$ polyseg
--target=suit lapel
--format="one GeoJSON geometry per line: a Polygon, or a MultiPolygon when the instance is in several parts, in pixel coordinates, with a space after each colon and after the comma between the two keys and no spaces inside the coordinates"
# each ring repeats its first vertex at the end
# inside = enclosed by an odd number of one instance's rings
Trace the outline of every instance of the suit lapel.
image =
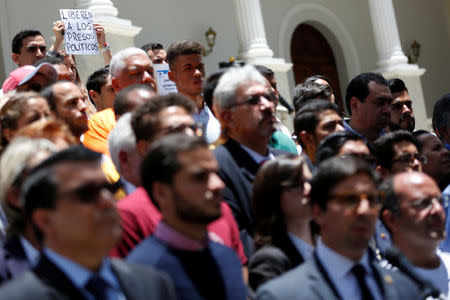
{"type": "Polygon", "coordinates": [[[140,288],[136,285],[136,280],[132,280],[134,275],[125,263],[119,260],[115,259],[111,259],[111,266],[114,273],[117,277],[120,284],[122,290],[127,300],[140,299],[145,298],[145,295],[139,295],[140,288]]]}
{"type": "Polygon", "coordinates": [[[242,172],[247,176],[250,176],[252,181],[253,181],[254,176],[258,170],[259,166],[243,148],[234,140],[230,138],[224,145],[240,168],[246,170],[242,172]]]}
{"type": "Polygon", "coordinates": [[[275,241],[274,244],[278,247],[286,254],[290,261],[291,265],[292,269],[293,268],[304,262],[304,259],[295,246],[292,242],[287,233],[281,236],[278,241],[275,241]]]}
{"type": "Polygon", "coordinates": [[[308,268],[309,272],[307,276],[312,283],[311,286],[312,291],[317,295],[317,299],[332,300],[338,300],[334,293],[332,289],[327,282],[327,281],[319,269],[319,267],[317,264],[316,259],[311,259],[306,262],[312,267],[308,268]]]}
{"type": "Polygon", "coordinates": [[[61,293],[69,299],[85,299],[84,295],[81,292],[65,274],[44,255],[42,255],[40,260],[37,266],[33,270],[35,273],[44,283],[47,286],[51,289],[51,293],[55,298],[60,297],[56,299],[61,299],[61,293]]]}

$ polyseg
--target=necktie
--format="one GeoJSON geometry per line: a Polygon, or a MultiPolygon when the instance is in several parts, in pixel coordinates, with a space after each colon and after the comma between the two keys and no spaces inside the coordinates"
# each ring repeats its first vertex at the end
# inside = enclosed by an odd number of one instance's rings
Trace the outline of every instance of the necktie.
{"type": "Polygon", "coordinates": [[[374,299],[366,283],[365,279],[366,275],[366,271],[363,266],[359,265],[361,264],[355,264],[351,270],[351,271],[355,276],[358,282],[358,284],[360,288],[362,297],[361,299],[366,300],[374,300],[374,299]]]}
{"type": "Polygon", "coordinates": [[[95,275],[90,278],[90,280],[86,283],[85,288],[86,290],[95,297],[96,300],[107,300],[107,292],[106,294],[107,287],[107,282],[97,275],[95,275]]]}

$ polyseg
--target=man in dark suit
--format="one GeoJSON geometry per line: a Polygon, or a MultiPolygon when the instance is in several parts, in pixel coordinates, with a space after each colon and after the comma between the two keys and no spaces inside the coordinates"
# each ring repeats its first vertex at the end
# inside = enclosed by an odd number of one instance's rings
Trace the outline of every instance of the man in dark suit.
{"type": "MultiPolygon", "coordinates": [[[[271,89],[269,82],[252,66],[246,66],[241,68],[232,68],[222,76],[214,92],[214,108],[222,128],[222,136],[227,138],[225,144],[219,146],[213,151],[220,165],[219,175],[225,183],[224,199],[230,206],[241,231],[241,236],[245,244],[245,231],[251,232],[254,221],[250,200],[252,186],[255,175],[261,163],[282,153],[288,153],[281,150],[276,150],[269,147],[269,141],[275,130],[276,120],[274,114],[275,109],[274,102],[276,98],[271,89]]],[[[250,255],[249,250],[246,246],[246,255],[250,255]]]]}
{"type": "Polygon", "coordinates": [[[119,219],[111,186],[106,179],[100,167],[101,155],[80,146],[76,146],[55,154],[36,167],[25,183],[23,190],[23,198],[25,202],[25,214],[33,220],[37,237],[42,241],[42,252],[40,261],[33,270],[5,284],[0,290],[0,299],[153,299],[175,299],[173,284],[167,276],[146,267],[133,265],[119,260],[107,259],[106,254],[119,240],[121,232],[119,219]]]}
{"type": "Polygon", "coordinates": [[[180,300],[242,300],[246,299],[246,291],[241,271],[241,264],[235,252],[229,248],[209,239],[207,231],[207,225],[221,216],[222,212],[221,200],[224,184],[217,174],[218,164],[203,138],[190,136],[182,133],[165,136],[153,143],[142,165],[141,172],[142,183],[150,198],[160,211],[162,215],[162,219],[157,226],[152,236],[141,242],[128,256],[128,261],[152,266],[169,274],[173,280],[180,300]]]}
{"type": "Polygon", "coordinates": [[[362,299],[366,300],[375,299],[420,299],[418,291],[414,284],[400,273],[382,269],[374,257],[373,253],[368,250],[368,243],[373,234],[381,203],[376,186],[375,176],[369,165],[353,157],[334,157],[322,163],[311,183],[311,198],[314,218],[320,228],[321,237],[318,241],[313,258],[298,267],[260,287],[257,292],[257,300],[302,299],[308,300],[319,299],[362,299]]]}

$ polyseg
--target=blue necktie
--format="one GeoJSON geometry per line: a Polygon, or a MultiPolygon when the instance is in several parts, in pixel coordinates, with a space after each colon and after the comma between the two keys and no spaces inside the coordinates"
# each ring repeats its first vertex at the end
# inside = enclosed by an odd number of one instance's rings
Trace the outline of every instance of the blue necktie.
{"type": "Polygon", "coordinates": [[[107,300],[107,285],[106,281],[101,278],[101,277],[97,275],[93,275],[86,284],[85,287],[86,290],[95,297],[96,300],[107,300]]]}

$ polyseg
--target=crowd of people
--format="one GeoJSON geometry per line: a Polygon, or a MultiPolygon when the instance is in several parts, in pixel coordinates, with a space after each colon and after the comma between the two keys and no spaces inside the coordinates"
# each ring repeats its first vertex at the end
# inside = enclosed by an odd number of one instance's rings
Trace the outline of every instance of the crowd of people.
{"type": "Polygon", "coordinates": [[[450,240],[447,236],[450,189],[450,93],[435,102],[432,121],[433,132],[415,128],[413,102],[403,81],[397,78],[386,80],[381,74],[370,72],[359,74],[348,83],[343,105],[336,104],[331,80],[321,75],[310,76],[293,90],[293,126],[282,124],[275,114],[281,98],[274,73],[269,67],[259,65],[231,66],[206,77],[201,44],[188,40],[175,41],[165,50],[161,43],[148,43],[140,48],[110,49],[102,24],[94,25],[105,66],[91,74],[84,83],[77,70],[75,57],[59,49],[63,43],[64,22],[53,23],[55,42],[48,50],[43,35],[37,30],[22,30],[12,40],[12,59],[18,66],[3,83],[0,105],[0,299],[187,299],[255,299],[259,300],[324,299],[450,299],[450,240]],[[175,83],[178,93],[159,96],[155,73],[155,64],[169,64],[169,79],[175,83]]]}

